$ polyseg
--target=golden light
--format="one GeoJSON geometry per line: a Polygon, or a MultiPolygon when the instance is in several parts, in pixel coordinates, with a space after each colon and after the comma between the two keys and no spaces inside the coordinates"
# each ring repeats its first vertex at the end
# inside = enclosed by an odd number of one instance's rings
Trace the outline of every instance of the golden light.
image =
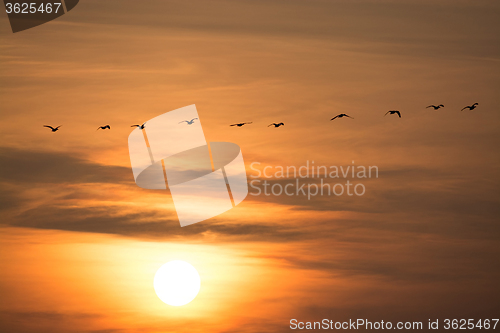
{"type": "Polygon", "coordinates": [[[174,306],[181,306],[189,303],[196,297],[200,289],[201,280],[197,270],[190,264],[184,261],[178,260],[174,260],[162,265],[157,271],[154,278],[154,288],[157,295],[164,303],[174,306]]]}

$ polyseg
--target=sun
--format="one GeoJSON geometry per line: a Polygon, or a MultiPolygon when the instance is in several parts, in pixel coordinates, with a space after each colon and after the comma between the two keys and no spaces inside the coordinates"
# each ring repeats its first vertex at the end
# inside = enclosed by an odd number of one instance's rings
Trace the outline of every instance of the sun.
{"type": "Polygon", "coordinates": [[[190,264],[184,261],[178,260],[174,260],[162,265],[157,271],[154,278],[154,288],[157,295],[164,303],[174,306],[181,306],[189,303],[196,297],[200,289],[201,280],[197,270],[190,264]]]}

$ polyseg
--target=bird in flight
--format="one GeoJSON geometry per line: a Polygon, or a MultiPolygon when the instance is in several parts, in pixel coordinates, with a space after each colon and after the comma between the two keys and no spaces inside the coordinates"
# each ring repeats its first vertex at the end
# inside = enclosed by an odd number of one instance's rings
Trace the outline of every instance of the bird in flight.
{"type": "Polygon", "coordinates": [[[54,127],[47,125],[43,125],[43,127],[45,127],[50,128],[52,132],[55,132],[59,130],[59,127],[63,126],[61,125],[60,125],[54,128],[54,127]]]}
{"type": "Polygon", "coordinates": [[[106,129],[110,129],[110,125],[106,125],[104,126],[100,126],[96,129],[98,130],[101,129],[105,130],[106,129]]]}
{"type": "Polygon", "coordinates": [[[252,122],[244,122],[242,123],[238,123],[230,125],[231,126],[236,126],[241,127],[246,124],[252,124],[252,122]]]}
{"type": "Polygon", "coordinates": [[[285,124],[282,122],[278,123],[273,123],[267,126],[269,127],[274,125],[276,129],[277,128],[281,126],[285,124]]]}
{"type": "Polygon", "coordinates": [[[385,115],[390,114],[392,115],[393,114],[397,114],[401,119],[401,116],[400,111],[396,110],[392,110],[388,111],[385,115]]]}
{"type": "Polygon", "coordinates": [[[145,126],[146,122],[145,122],[141,125],[131,125],[131,127],[137,127],[142,130],[143,128],[144,130],[145,126]]]}
{"type": "Polygon", "coordinates": [[[473,110],[477,107],[478,103],[474,103],[473,105],[464,107],[461,111],[463,111],[465,109],[473,110]]]}
{"type": "Polygon", "coordinates": [[[188,120],[190,121],[186,120],[179,122],[179,124],[185,122],[188,124],[186,125],[191,125],[193,124],[195,119],[199,119],[198,118],[194,118],[190,120],[188,120]]]}
{"type": "Polygon", "coordinates": [[[431,108],[431,107],[435,109],[433,110],[438,110],[440,108],[445,106],[441,104],[439,105],[430,105],[425,108],[431,108]]]}
{"type": "Polygon", "coordinates": [[[342,113],[343,114],[340,114],[330,119],[333,120],[337,118],[347,117],[353,119],[355,119],[346,114],[342,113]]]}

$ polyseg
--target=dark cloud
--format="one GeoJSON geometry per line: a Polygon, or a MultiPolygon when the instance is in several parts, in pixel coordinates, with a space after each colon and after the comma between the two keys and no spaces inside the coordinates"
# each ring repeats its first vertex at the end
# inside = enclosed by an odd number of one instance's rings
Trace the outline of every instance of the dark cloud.
{"type": "Polygon", "coordinates": [[[26,204],[26,200],[21,195],[19,189],[16,190],[11,184],[0,183],[0,212],[9,209],[14,209],[22,207],[25,202],[26,204]]]}
{"type": "Polygon", "coordinates": [[[124,167],[100,165],[72,155],[50,152],[42,152],[0,147],[0,157],[3,161],[0,172],[0,179],[4,184],[0,190],[0,210],[16,209],[18,213],[4,222],[5,225],[20,227],[114,234],[144,238],[201,237],[207,232],[222,236],[249,240],[286,241],[296,240],[304,237],[302,233],[291,228],[272,225],[261,225],[253,223],[229,223],[220,218],[213,218],[203,223],[181,228],[175,215],[169,216],[144,209],[135,213],[124,213],[122,207],[112,206],[108,207],[74,206],[75,200],[96,199],[96,193],[90,193],[85,189],[73,189],[68,193],[55,190],[55,193],[47,195],[43,200],[50,200],[41,204],[34,202],[28,202],[26,191],[65,184],[101,183],[103,187],[107,183],[126,183],[133,179],[130,169],[124,167]],[[72,207],[68,207],[68,201],[72,201],[72,207]]]}
{"type": "Polygon", "coordinates": [[[18,149],[6,147],[0,147],[0,158],[3,162],[0,166],[0,181],[12,183],[46,183],[50,184],[67,183],[121,183],[133,181],[132,171],[129,168],[118,166],[101,165],[87,161],[80,157],[65,153],[61,153],[46,151],[34,151],[18,149]]]}
{"type": "Polygon", "coordinates": [[[410,247],[402,247],[400,243],[388,243],[383,246],[368,243],[362,244],[351,244],[349,258],[344,257],[338,249],[348,243],[338,243],[330,245],[320,245],[325,252],[313,259],[304,257],[304,251],[299,251],[295,256],[285,255],[274,258],[300,269],[327,272],[334,276],[342,275],[347,277],[368,276],[394,281],[418,281],[424,283],[443,281],[450,282],[457,282],[483,278],[489,274],[500,277],[500,270],[496,267],[491,267],[491,263],[500,253],[493,242],[489,242],[480,247],[472,244],[462,244],[458,245],[443,242],[423,245],[422,238],[415,238],[404,243],[413,245],[410,247]],[[469,267],[464,272],[461,267],[469,267]]]}
{"type": "Polygon", "coordinates": [[[256,188],[250,187],[250,193],[246,200],[269,202],[291,206],[299,210],[330,211],[348,211],[362,213],[392,213],[420,215],[425,214],[432,217],[438,214],[445,214],[456,219],[477,219],[476,223],[483,223],[492,224],[500,214],[500,198],[496,185],[499,182],[494,179],[478,179],[468,173],[420,168],[407,169],[406,168],[383,171],[379,171],[379,178],[322,178],[323,183],[328,185],[324,190],[323,194],[312,195],[308,198],[307,184],[312,184],[311,193],[314,194],[316,187],[320,188],[320,178],[283,178],[277,179],[249,178],[249,183],[260,189],[260,196],[256,188]],[[274,195],[271,188],[276,184],[276,193],[290,184],[288,191],[294,195],[290,196],[284,194],[274,195]],[[354,191],[355,184],[363,184],[365,188],[365,194],[357,196],[354,191]],[[328,196],[328,186],[331,190],[335,184],[339,184],[338,191],[343,188],[343,194],[338,196],[332,192],[328,196]],[[352,184],[350,192],[354,195],[347,195],[347,180],[352,184]],[[267,196],[265,192],[264,181],[267,181],[267,196]],[[296,190],[303,185],[303,192],[296,190]]]}
{"type": "Polygon", "coordinates": [[[0,331],[5,332],[27,333],[30,332],[44,333],[65,332],[91,332],[84,330],[85,323],[97,320],[104,316],[100,314],[94,313],[66,312],[44,311],[5,311],[0,311],[0,331]]]}
{"type": "Polygon", "coordinates": [[[124,214],[119,207],[86,207],[70,208],[53,205],[42,205],[28,210],[9,220],[8,225],[18,227],[100,233],[121,235],[146,239],[168,239],[177,238],[194,239],[203,237],[207,233],[218,236],[222,241],[226,238],[253,241],[283,242],[300,240],[312,236],[292,226],[268,225],[241,222],[235,223],[230,223],[220,218],[215,218],[196,224],[181,228],[176,216],[165,217],[165,215],[157,212],[143,212],[124,214]]]}
{"type": "MultiPolygon", "coordinates": [[[[496,221],[500,213],[499,198],[490,182],[479,183],[454,173],[424,168],[404,168],[379,171],[379,178],[365,179],[349,179],[354,183],[362,182],[366,187],[366,194],[362,196],[333,195],[311,197],[310,201],[304,195],[257,196],[249,195],[246,200],[285,205],[304,211],[348,211],[364,215],[354,219],[341,219],[337,218],[305,221],[290,220],[287,224],[266,222],[260,224],[241,218],[237,222],[226,220],[223,214],[202,223],[180,228],[175,214],[170,216],[142,207],[139,211],[131,213],[118,206],[94,207],[79,203],[79,200],[92,200],[101,199],[99,195],[84,188],[73,187],[70,191],[62,192],[58,190],[46,197],[43,204],[28,201],[27,190],[44,189],[58,184],[101,183],[103,187],[108,183],[130,183],[135,190],[129,168],[99,165],[74,156],[48,152],[38,152],[2,147],[0,153],[3,160],[1,174],[3,185],[0,190],[0,210],[17,210],[16,215],[7,219],[4,224],[20,227],[114,234],[143,238],[202,237],[206,232],[218,235],[223,239],[236,238],[242,241],[253,241],[284,242],[324,238],[353,242],[369,242],[370,238],[363,235],[368,231],[378,233],[390,231],[406,234],[438,234],[450,237],[488,239],[495,238],[500,232],[500,227],[496,221]],[[433,186],[439,180],[439,186],[433,186]]],[[[267,179],[270,185],[294,183],[295,179],[267,179]]],[[[345,179],[328,179],[324,182],[331,185],[337,183],[345,184],[345,179]]],[[[300,183],[318,183],[319,178],[299,179],[300,183]]],[[[255,193],[255,188],[249,191],[255,193]]]]}
{"type": "Polygon", "coordinates": [[[249,36],[256,35],[262,37],[332,39],[355,45],[355,49],[359,51],[362,45],[379,45],[373,52],[387,52],[411,55],[439,55],[448,56],[467,55],[495,57],[500,51],[497,45],[498,37],[493,31],[497,24],[497,16],[498,4],[483,2],[464,4],[452,7],[431,1],[336,1],[332,2],[318,1],[237,1],[218,0],[207,3],[202,1],[185,2],[181,1],[167,2],[153,2],[147,7],[135,5],[132,1],[127,3],[112,1],[100,2],[77,9],[84,14],[71,18],[86,24],[97,23],[102,25],[111,24],[125,25],[152,26],[156,29],[166,29],[170,31],[201,31],[219,34],[249,36]],[[130,5],[134,8],[131,16],[130,5]]]}
{"type": "Polygon", "coordinates": [[[102,315],[95,313],[64,313],[60,312],[38,311],[1,311],[0,314],[3,316],[14,318],[19,318],[23,320],[34,320],[38,321],[42,320],[51,321],[59,321],[65,318],[85,319],[102,317],[102,315]]]}

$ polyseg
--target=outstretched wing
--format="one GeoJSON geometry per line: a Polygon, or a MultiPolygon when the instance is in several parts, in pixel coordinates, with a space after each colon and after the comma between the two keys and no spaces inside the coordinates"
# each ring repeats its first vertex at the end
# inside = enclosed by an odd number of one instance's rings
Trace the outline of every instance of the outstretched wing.
{"type": "Polygon", "coordinates": [[[269,127],[273,125],[277,125],[274,123],[271,124],[267,126],[269,127]]]}
{"type": "Polygon", "coordinates": [[[188,123],[188,121],[186,120],[179,122],[179,124],[184,122],[188,123]]]}
{"type": "Polygon", "coordinates": [[[430,108],[431,107],[436,108],[436,106],[434,105],[430,105],[425,108],[430,108]]]}
{"type": "Polygon", "coordinates": [[[284,123],[282,122],[277,125],[284,125],[284,123]]]}
{"type": "Polygon", "coordinates": [[[142,125],[131,125],[131,127],[140,127],[142,125]]]}
{"type": "Polygon", "coordinates": [[[336,116],[332,118],[331,117],[331,121],[339,117],[339,115],[336,116]]]}
{"type": "Polygon", "coordinates": [[[387,113],[383,116],[385,116],[391,112],[392,111],[387,111],[387,113]]]}
{"type": "Polygon", "coordinates": [[[51,129],[53,130],[56,129],[51,126],[47,125],[43,125],[43,127],[46,127],[51,129]]]}
{"type": "Polygon", "coordinates": [[[401,113],[399,111],[395,111],[395,112],[401,119],[401,113]]]}
{"type": "Polygon", "coordinates": [[[190,122],[194,122],[192,121],[199,118],[193,118],[193,120],[192,118],[190,122]]]}
{"type": "Polygon", "coordinates": [[[231,124],[233,125],[228,125],[231,126],[237,126],[241,124],[231,124]]]}
{"type": "Polygon", "coordinates": [[[346,114],[345,115],[345,116],[350,118],[353,119],[354,119],[354,118],[346,114]]]}
{"type": "Polygon", "coordinates": [[[460,110],[462,111],[468,108],[470,109],[470,106],[467,106],[462,109],[460,110]]]}

